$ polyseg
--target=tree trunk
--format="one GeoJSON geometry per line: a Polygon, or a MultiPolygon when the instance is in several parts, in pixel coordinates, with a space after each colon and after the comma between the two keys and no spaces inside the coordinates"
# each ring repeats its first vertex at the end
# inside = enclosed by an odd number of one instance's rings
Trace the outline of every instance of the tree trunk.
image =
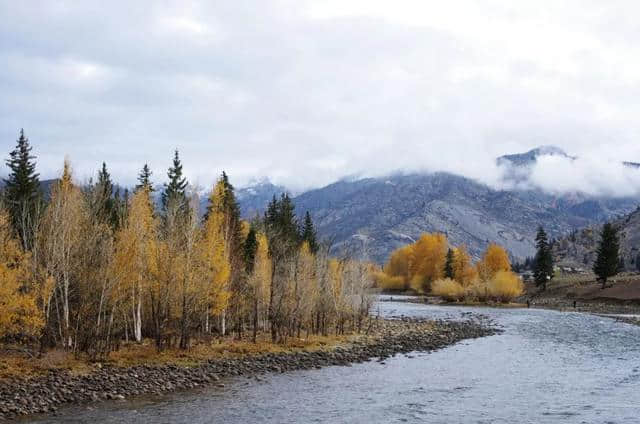
{"type": "Polygon", "coordinates": [[[253,343],[256,343],[257,336],[258,318],[258,301],[257,296],[254,296],[254,301],[253,322],[253,328],[252,339],[253,343]]]}

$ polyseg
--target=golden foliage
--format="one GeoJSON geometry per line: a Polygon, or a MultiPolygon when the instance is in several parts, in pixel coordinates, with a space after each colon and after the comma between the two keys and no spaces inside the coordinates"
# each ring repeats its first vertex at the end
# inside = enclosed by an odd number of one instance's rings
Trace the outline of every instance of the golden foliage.
{"type": "Polygon", "coordinates": [[[377,287],[383,290],[388,291],[401,291],[406,290],[405,278],[401,276],[390,276],[383,272],[374,272],[372,275],[377,287]]]}
{"type": "MultiPolygon", "coordinates": [[[[6,215],[0,215],[0,237],[4,242],[0,249],[0,336],[37,335],[43,327],[42,339],[75,353],[86,353],[93,358],[107,354],[132,339],[144,344],[144,337],[153,336],[158,351],[174,348],[179,337],[181,349],[190,348],[192,339],[207,340],[216,334],[224,338],[227,318],[240,338],[249,325],[256,332],[270,328],[273,340],[286,341],[302,333],[345,333],[347,326],[359,328],[370,310],[373,266],[358,261],[330,259],[327,250],[312,251],[307,243],[299,244],[294,237],[290,240],[279,236],[277,226],[255,224],[257,229],[255,253],[242,245],[251,227],[238,220],[232,188],[223,178],[214,186],[210,199],[211,206],[203,224],[199,215],[197,194],[190,189],[189,204],[169,202],[156,219],[148,185],[138,188],[125,205],[106,191],[101,195],[117,204],[119,219],[115,222],[105,220],[93,186],[86,191],[74,184],[70,165],[66,160],[61,178],[53,187],[49,204],[40,222],[33,252],[24,253],[10,237],[11,231],[6,215]]],[[[403,249],[396,266],[403,275],[398,277],[406,287],[412,248],[403,249]]],[[[296,228],[294,215],[288,227],[296,228]]]]}
{"type": "Polygon", "coordinates": [[[413,244],[409,269],[410,271],[410,280],[414,289],[428,291],[431,282],[443,277],[444,269],[448,247],[447,239],[445,235],[438,233],[432,234],[423,234],[418,241],[413,244]]]}
{"type": "Polygon", "coordinates": [[[9,215],[3,209],[0,213],[0,338],[7,336],[26,336],[33,337],[37,336],[44,325],[42,310],[37,306],[38,292],[29,268],[29,255],[23,252],[17,240],[12,237],[9,215]]]}
{"type": "Polygon", "coordinates": [[[403,281],[404,289],[408,289],[409,275],[409,268],[411,260],[412,250],[412,245],[408,245],[397,249],[392,253],[387,264],[385,265],[384,270],[385,274],[390,277],[398,277],[403,281]]]}
{"type": "MultiPolygon", "coordinates": [[[[224,213],[212,210],[207,219],[204,226],[204,234],[203,241],[200,247],[204,262],[203,276],[207,283],[207,297],[212,313],[217,314],[221,312],[228,306],[228,302],[231,295],[228,286],[231,271],[229,261],[229,256],[225,239],[224,228],[224,213]]],[[[219,183],[215,188],[218,190],[219,183]]]]}
{"type": "Polygon", "coordinates": [[[488,288],[489,296],[496,301],[507,302],[523,294],[524,287],[523,283],[519,276],[512,272],[502,270],[497,272],[488,284],[488,288]]]}
{"type": "Polygon", "coordinates": [[[137,330],[136,338],[140,341],[140,312],[143,292],[147,290],[150,283],[152,258],[158,236],[148,189],[144,188],[135,193],[131,199],[129,207],[129,213],[125,225],[116,235],[115,252],[110,268],[110,272],[115,281],[121,297],[134,310],[133,317],[134,326],[137,330]]]}
{"type": "Polygon", "coordinates": [[[70,299],[74,291],[79,292],[78,287],[73,287],[86,282],[82,271],[91,271],[85,260],[85,255],[89,253],[84,248],[87,240],[96,235],[90,230],[88,206],[84,200],[81,190],[73,184],[70,163],[65,159],[63,174],[58,183],[53,186],[49,203],[40,226],[41,230],[38,236],[40,259],[44,268],[44,272],[55,281],[55,291],[59,299],[61,314],[59,329],[64,344],[68,347],[72,343],[71,306],[70,299]]]}
{"type": "Polygon", "coordinates": [[[388,262],[383,269],[387,277],[376,276],[379,286],[383,288],[387,286],[399,289],[399,279],[401,279],[405,290],[411,288],[418,292],[428,291],[431,282],[443,277],[444,266],[448,249],[448,243],[445,235],[438,233],[429,234],[425,233],[414,243],[397,249],[392,253],[388,262]]]}
{"type": "Polygon", "coordinates": [[[504,248],[492,242],[487,248],[482,259],[478,262],[477,267],[478,274],[480,279],[485,282],[489,281],[500,271],[511,271],[511,265],[507,253],[504,248]]]}
{"type": "Polygon", "coordinates": [[[451,301],[456,301],[460,300],[464,298],[466,292],[464,287],[458,282],[452,279],[446,278],[435,281],[432,285],[432,294],[443,297],[445,299],[451,301]]]}
{"type": "Polygon", "coordinates": [[[330,286],[332,297],[336,303],[336,309],[340,311],[340,302],[342,298],[343,286],[343,264],[339,260],[335,259],[330,259],[328,262],[328,271],[330,286]]]}
{"type": "Polygon", "coordinates": [[[269,297],[269,290],[271,286],[272,272],[272,262],[269,253],[268,238],[262,233],[258,233],[256,237],[257,243],[257,247],[254,262],[253,272],[248,276],[248,283],[252,290],[254,299],[255,309],[258,309],[254,313],[259,315],[263,315],[268,307],[269,297]]]}
{"type": "Polygon", "coordinates": [[[395,250],[390,257],[382,272],[373,272],[372,275],[377,286],[384,290],[401,290],[410,288],[419,293],[431,293],[452,301],[471,299],[483,301],[491,300],[504,302],[520,295],[523,289],[520,279],[510,271],[511,267],[507,252],[500,246],[494,243],[488,246],[481,260],[474,266],[465,246],[461,245],[453,250],[453,279],[443,279],[444,269],[448,247],[447,238],[442,234],[423,234],[418,241],[395,250]]]}
{"type": "Polygon", "coordinates": [[[464,287],[469,287],[478,277],[476,269],[471,262],[471,258],[466,249],[466,246],[462,245],[455,249],[454,248],[453,271],[454,279],[464,287]]]}

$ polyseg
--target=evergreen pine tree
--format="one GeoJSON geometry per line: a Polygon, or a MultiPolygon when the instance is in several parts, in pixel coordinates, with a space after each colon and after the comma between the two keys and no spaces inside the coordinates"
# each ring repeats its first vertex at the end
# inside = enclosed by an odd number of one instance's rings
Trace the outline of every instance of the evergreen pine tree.
{"type": "Polygon", "coordinates": [[[597,258],[593,268],[594,273],[598,276],[598,280],[602,283],[602,288],[605,289],[607,279],[617,274],[619,265],[619,242],[617,229],[612,224],[608,223],[603,226],[601,237],[597,251],[597,258]]]}
{"type": "Polygon", "coordinates": [[[153,184],[151,181],[152,172],[147,164],[145,163],[138,176],[138,183],[136,186],[136,191],[142,188],[146,188],[150,192],[154,192],[153,184]]]}
{"type": "Polygon", "coordinates": [[[117,210],[118,226],[119,227],[125,223],[127,219],[129,211],[129,188],[124,188],[124,194],[122,199],[119,203],[117,210]]]}
{"type": "Polygon", "coordinates": [[[102,204],[101,210],[105,219],[115,226],[117,219],[117,204],[119,201],[119,189],[114,194],[114,187],[105,162],[103,162],[102,167],[98,174],[98,180],[97,184],[99,200],[102,204]]]}
{"type": "Polygon", "coordinates": [[[295,214],[295,208],[288,194],[283,193],[278,200],[274,194],[272,201],[268,204],[264,220],[265,226],[269,240],[269,246],[272,254],[276,254],[274,249],[278,250],[277,254],[286,256],[299,247],[300,239],[297,221],[295,214]]]}
{"type": "Polygon", "coordinates": [[[289,195],[285,193],[281,198],[279,212],[279,225],[285,239],[291,242],[291,244],[296,245],[299,243],[300,236],[299,234],[297,221],[295,213],[295,207],[289,195]]]}
{"type": "Polygon", "coordinates": [[[453,250],[449,247],[446,257],[445,265],[444,270],[444,274],[445,278],[448,278],[453,279],[454,277],[453,263],[454,259],[454,254],[453,250]]]}
{"type": "Polygon", "coordinates": [[[272,200],[268,204],[266,209],[264,213],[264,222],[265,226],[269,229],[273,229],[276,225],[278,218],[278,206],[279,204],[276,196],[274,193],[272,200]]]}
{"type": "Polygon", "coordinates": [[[101,170],[98,173],[98,186],[99,186],[103,196],[106,199],[110,199],[113,193],[113,185],[105,162],[103,162],[101,170]]]}
{"type": "Polygon", "coordinates": [[[534,274],[534,280],[537,286],[542,287],[542,291],[546,290],[546,286],[548,282],[553,276],[553,259],[551,251],[551,247],[548,241],[547,235],[542,226],[539,226],[536,238],[536,244],[537,252],[533,262],[534,274]]]}
{"type": "Polygon", "coordinates": [[[30,249],[33,242],[33,232],[38,219],[41,198],[39,176],[35,171],[36,167],[35,156],[31,155],[32,148],[22,128],[15,148],[11,153],[6,163],[10,170],[8,177],[5,181],[4,197],[11,216],[12,225],[18,236],[24,249],[30,249]]]}
{"type": "Polygon", "coordinates": [[[301,237],[303,242],[307,242],[312,253],[317,253],[319,247],[317,241],[317,236],[310,213],[307,211],[305,214],[301,237]]]}
{"type": "Polygon", "coordinates": [[[247,274],[251,274],[253,272],[255,261],[255,256],[258,248],[258,244],[255,227],[252,225],[250,228],[247,236],[244,243],[243,248],[244,263],[247,274]]]}
{"type": "Polygon", "coordinates": [[[188,183],[186,179],[183,175],[183,167],[179,157],[179,151],[175,150],[172,166],[168,170],[168,174],[169,182],[164,185],[164,190],[162,194],[162,209],[166,212],[170,204],[174,202],[178,209],[184,211],[188,206],[186,196],[186,190],[188,183]]]}

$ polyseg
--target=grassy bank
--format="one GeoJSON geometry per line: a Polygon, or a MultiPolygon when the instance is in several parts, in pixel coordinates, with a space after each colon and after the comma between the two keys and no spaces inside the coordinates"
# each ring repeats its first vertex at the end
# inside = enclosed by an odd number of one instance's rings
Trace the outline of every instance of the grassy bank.
{"type": "Polygon", "coordinates": [[[317,335],[301,338],[290,338],[284,343],[272,343],[268,333],[259,334],[256,344],[247,339],[239,340],[231,336],[213,340],[209,343],[203,342],[197,343],[188,350],[170,349],[158,352],[153,341],[146,339],[141,343],[126,343],[118,350],[110,353],[107,359],[97,362],[89,361],[87,357],[81,354],[77,355],[61,349],[55,349],[40,353],[27,350],[20,346],[0,345],[0,380],[15,377],[34,377],[62,370],[77,375],[86,375],[105,366],[116,367],[130,367],[142,365],[161,366],[165,365],[192,366],[207,360],[224,359],[232,359],[264,354],[327,350],[358,341],[365,341],[371,337],[363,334],[331,335],[327,336],[317,335]]]}
{"type": "Polygon", "coordinates": [[[525,295],[518,299],[522,302],[530,301],[532,307],[538,307],[562,310],[572,310],[600,314],[640,314],[640,276],[636,273],[624,273],[610,279],[607,283],[606,288],[602,289],[601,284],[596,281],[595,274],[569,274],[559,275],[551,281],[544,292],[531,283],[527,283],[525,295]]]}

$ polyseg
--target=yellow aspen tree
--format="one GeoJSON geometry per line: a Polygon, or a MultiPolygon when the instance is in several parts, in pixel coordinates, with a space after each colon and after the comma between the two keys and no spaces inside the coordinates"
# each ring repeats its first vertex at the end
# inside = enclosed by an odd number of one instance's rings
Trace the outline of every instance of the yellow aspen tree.
{"type": "Polygon", "coordinates": [[[453,270],[454,280],[461,284],[463,287],[467,287],[471,285],[477,277],[477,271],[471,262],[471,258],[467,251],[466,246],[462,245],[454,249],[453,270]]]}
{"type": "Polygon", "coordinates": [[[134,338],[138,342],[142,342],[142,312],[143,294],[146,290],[150,277],[150,263],[153,247],[157,240],[156,224],[153,215],[153,211],[148,188],[144,187],[134,194],[130,202],[129,213],[125,224],[116,236],[115,256],[112,265],[112,274],[117,281],[124,296],[127,300],[126,304],[130,310],[134,338]]]}
{"type": "Polygon", "coordinates": [[[411,244],[397,249],[393,252],[384,268],[385,274],[390,277],[400,277],[402,278],[405,290],[409,288],[409,267],[411,260],[413,245],[411,244]]]}
{"type": "Polygon", "coordinates": [[[39,296],[38,289],[30,272],[29,255],[23,251],[20,244],[12,235],[9,214],[4,210],[0,210],[0,338],[7,336],[18,336],[28,338],[36,338],[44,326],[44,318],[42,309],[38,307],[37,301],[39,296]]]}
{"type": "MultiPolygon", "coordinates": [[[[205,328],[208,332],[208,323],[209,315],[220,315],[224,316],[224,311],[227,309],[231,295],[229,288],[229,282],[231,271],[226,241],[224,237],[225,233],[225,217],[223,213],[215,210],[211,210],[208,215],[204,225],[201,247],[201,253],[203,260],[203,277],[206,282],[206,286],[205,298],[207,300],[206,321],[205,328]]],[[[222,332],[224,335],[224,328],[222,332]]]]}
{"type": "Polygon", "coordinates": [[[444,269],[448,247],[447,239],[445,235],[438,233],[432,234],[423,234],[418,241],[414,243],[409,267],[411,284],[416,291],[428,292],[430,288],[430,283],[443,277],[444,269]]]}
{"type": "Polygon", "coordinates": [[[242,323],[242,311],[247,309],[245,292],[247,288],[243,270],[242,248],[243,242],[243,228],[238,204],[235,198],[234,189],[230,183],[227,175],[224,171],[214,187],[209,198],[207,216],[213,213],[219,213],[221,217],[219,221],[220,229],[225,245],[225,254],[230,267],[230,272],[228,284],[228,290],[233,298],[227,306],[233,306],[229,312],[226,306],[220,313],[222,334],[226,333],[227,314],[229,319],[236,320],[236,329],[240,330],[242,323]]]}
{"type": "Polygon", "coordinates": [[[328,275],[331,297],[333,304],[333,311],[335,315],[336,323],[336,333],[343,329],[344,319],[345,301],[343,281],[343,263],[336,259],[329,259],[328,264],[328,275]]]}
{"type": "Polygon", "coordinates": [[[364,262],[355,260],[347,260],[344,265],[344,272],[343,272],[346,289],[346,296],[349,312],[351,314],[354,328],[361,330],[363,321],[369,314],[371,307],[374,302],[374,297],[371,290],[372,290],[374,283],[373,275],[375,271],[375,265],[364,262]]]}
{"type": "Polygon", "coordinates": [[[296,266],[297,266],[296,272],[294,298],[295,303],[293,312],[294,328],[299,338],[301,327],[314,317],[312,309],[318,295],[318,287],[315,275],[314,256],[309,246],[309,243],[305,241],[299,249],[296,266]]]}
{"type": "Polygon", "coordinates": [[[184,243],[180,257],[180,276],[178,280],[179,304],[177,308],[180,328],[180,348],[185,349],[189,348],[190,334],[193,325],[201,311],[200,306],[208,304],[202,295],[207,292],[208,280],[206,271],[209,265],[208,261],[209,255],[202,255],[202,241],[203,233],[199,227],[199,217],[198,213],[199,201],[197,194],[192,193],[189,198],[190,206],[182,223],[182,230],[184,243]]]}
{"type": "Polygon", "coordinates": [[[498,271],[511,271],[511,265],[507,253],[504,248],[492,242],[487,248],[481,260],[477,265],[477,269],[480,279],[484,282],[490,281],[498,271]]]}
{"type": "Polygon", "coordinates": [[[175,281],[173,277],[176,271],[177,261],[170,248],[168,242],[164,239],[158,239],[157,242],[149,246],[150,253],[149,260],[149,268],[150,278],[148,282],[147,289],[149,296],[149,307],[153,328],[153,332],[157,349],[160,351],[163,347],[164,335],[166,324],[169,319],[169,309],[175,281]]]}
{"type": "Polygon", "coordinates": [[[257,332],[260,320],[260,316],[266,316],[269,300],[269,291],[271,287],[272,271],[272,265],[269,253],[268,238],[262,233],[257,233],[257,246],[252,273],[249,275],[248,280],[249,287],[251,288],[253,301],[253,334],[252,338],[254,343],[256,342],[257,332]]]}
{"type": "Polygon", "coordinates": [[[73,286],[76,282],[74,278],[80,266],[83,232],[87,229],[88,210],[79,188],[73,184],[70,163],[65,159],[63,173],[60,179],[53,187],[49,205],[46,210],[41,227],[41,234],[38,238],[43,245],[39,250],[44,264],[45,272],[55,280],[55,289],[54,294],[61,314],[57,319],[59,332],[64,347],[71,347],[72,343],[71,308],[70,300],[73,286]]]}

